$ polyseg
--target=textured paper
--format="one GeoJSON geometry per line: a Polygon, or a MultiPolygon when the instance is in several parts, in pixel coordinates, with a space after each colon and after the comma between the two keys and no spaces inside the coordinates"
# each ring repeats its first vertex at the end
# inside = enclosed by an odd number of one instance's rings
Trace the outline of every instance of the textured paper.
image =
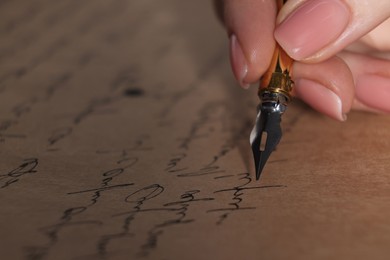
{"type": "Polygon", "coordinates": [[[214,16],[211,3],[207,1],[134,1],[122,0],[78,1],[18,1],[0,2],[0,204],[0,259],[387,259],[390,254],[390,117],[353,112],[346,123],[339,123],[318,114],[296,100],[289,107],[283,118],[283,139],[268,163],[259,182],[254,181],[253,161],[248,139],[256,112],[256,88],[246,91],[239,89],[231,74],[229,66],[226,34],[214,16]]]}

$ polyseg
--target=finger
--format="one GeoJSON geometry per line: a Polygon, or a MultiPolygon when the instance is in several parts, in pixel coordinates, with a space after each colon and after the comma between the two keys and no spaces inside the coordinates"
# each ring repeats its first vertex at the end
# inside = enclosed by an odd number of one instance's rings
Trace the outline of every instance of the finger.
{"type": "Polygon", "coordinates": [[[346,115],[350,110],[352,105],[354,94],[354,84],[352,74],[346,63],[341,59],[337,57],[334,57],[321,63],[309,64],[299,62],[295,62],[293,67],[294,89],[294,93],[293,94],[300,98],[312,107],[318,111],[335,119],[342,121],[346,120],[346,115]]]}
{"type": "Polygon", "coordinates": [[[371,48],[371,51],[375,50],[379,52],[388,51],[390,51],[390,19],[387,19],[386,21],[381,24],[365,36],[359,40],[371,48]]]}
{"type": "Polygon", "coordinates": [[[376,58],[365,55],[358,54],[350,52],[342,52],[341,57],[346,61],[352,72],[356,86],[355,102],[354,107],[362,110],[377,111],[386,113],[390,113],[390,61],[385,59],[376,58]]]}
{"type": "Polygon", "coordinates": [[[292,57],[297,60],[304,60],[308,62],[316,62],[327,59],[340,51],[348,45],[360,38],[372,30],[384,21],[390,16],[390,0],[384,0],[369,1],[355,0],[289,0],[280,12],[278,19],[280,22],[275,32],[275,37],[279,43],[287,52],[292,57]]]}
{"type": "Polygon", "coordinates": [[[273,35],[275,25],[276,9],[276,5],[275,1],[250,0],[226,0],[223,2],[224,16],[224,21],[227,28],[230,39],[230,54],[232,69],[236,78],[242,86],[247,87],[249,83],[257,81],[266,70],[271,60],[275,45],[275,41],[273,35]]]}

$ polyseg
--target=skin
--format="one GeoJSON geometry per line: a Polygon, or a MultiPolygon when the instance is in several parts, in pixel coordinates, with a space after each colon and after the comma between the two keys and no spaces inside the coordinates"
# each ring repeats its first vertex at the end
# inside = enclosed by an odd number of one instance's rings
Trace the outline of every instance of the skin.
{"type": "Polygon", "coordinates": [[[231,62],[234,73],[239,83],[245,88],[250,84],[258,81],[269,65],[275,44],[279,44],[295,61],[293,67],[293,78],[295,82],[295,89],[293,94],[307,103],[320,112],[341,121],[346,120],[346,115],[351,109],[355,109],[380,113],[390,113],[390,0],[384,0],[343,0],[289,0],[278,12],[275,0],[216,0],[215,4],[218,15],[225,25],[231,42],[231,62]]]}

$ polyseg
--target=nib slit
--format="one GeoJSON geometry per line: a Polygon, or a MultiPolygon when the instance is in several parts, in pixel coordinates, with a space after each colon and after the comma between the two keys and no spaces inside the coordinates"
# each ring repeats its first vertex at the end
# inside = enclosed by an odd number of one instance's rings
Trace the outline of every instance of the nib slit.
{"type": "Polygon", "coordinates": [[[266,146],[267,142],[268,134],[266,131],[263,131],[261,135],[260,146],[260,150],[261,152],[265,151],[266,146]]]}

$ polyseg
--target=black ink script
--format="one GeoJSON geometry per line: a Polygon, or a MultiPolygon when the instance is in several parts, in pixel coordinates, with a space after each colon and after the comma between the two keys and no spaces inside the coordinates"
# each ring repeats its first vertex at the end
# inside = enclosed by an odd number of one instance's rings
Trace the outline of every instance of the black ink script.
{"type": "Polygon", "coordinates": [[[151,184],[135,191],[125,197],[124,201],[133,205],[130,212],[116,214],[114,217],[120,216],[124,216],[124,219],[122,221],[121,227],[119,232],[114,233],[101,236],[97,244],[98,256],[102,257],[106,256],[108,252],[108,248],[109,244],[116,240],[134,235],[131,232],[131,226],[136,217],[138,213],[147,211],[149,212],[154,210],[148,210],[144,209],[147,202],[157,197],[164,192],[164,187],[158,184],[151,184]]]}
{"type": "Polygon", "coordinates": [[[6,188],[13,184],[14,184],[19,181],[20,177],[24,175],[33,173],[37,172],[36,168],[38,164],[38,159],[34,158],[30,158],[32,159],[26,159],[16,168],[5,174],[1,174],[0,177],[0,189],[6,188]]]}
{"type": "Polygon", "coordinates": [[[196,220],[193,218],[189,218],[188,213],[189,208],[193,203],[197,203],[209,201],[214,200],[214,198],[206,197],[199,198],[196,196],[200,194],[200,190],[192,190],[184,192],[181,196],[179,200],[172,202],[165,203],[162,208],[152,209],[148,210],[162,211],[166,211],[174,213],[174,217],[163,221],[163,222],[154,225],[148,232],[148,236],[145,243],[140,247],[140,250],[137,255],[140,257],[147,257],[152,250],[156,248],[158,244],[159,238],[164,232],[169,230],[169,228],[179,225],[188,224],[193,222],[196,220]]]}
{"type": "Polygon", "coordinates": [[[213,193],[231,193],[231,198],[229,202],[226,207],[219,208],[206,211],[209,213],[217,212],[222,214],[218,216],[217,226],[218,225],[222,224],[224,220],[228,218],[230,214],[244,210],[253,210],[257,208],[253,206],[243,206],[244,201],[245,197],[245,191],[269,188],[278,188],[285,187],[281,185],[265,186],[248,186],[251,184],[252,180],[249,173],[241,173],[237,174],[240,184],[236,186],[229,188],[218,190],[213,193]]]}

